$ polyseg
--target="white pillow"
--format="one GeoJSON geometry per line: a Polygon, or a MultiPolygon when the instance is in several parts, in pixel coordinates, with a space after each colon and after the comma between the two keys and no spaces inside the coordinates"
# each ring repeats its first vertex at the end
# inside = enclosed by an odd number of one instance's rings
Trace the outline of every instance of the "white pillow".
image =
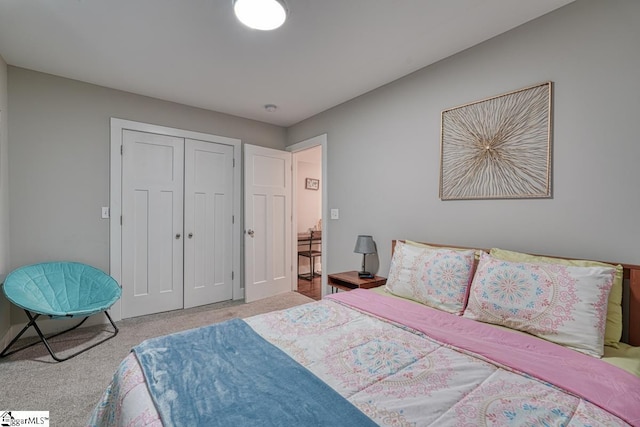
{"type": "Polygon", "coordinates": [[[608,297],[615,274],[615,268],[603,267],[579,267],[554,264],[544,264],[504,261],[483,252],[471,285],[468,304],[464,313],[464,317],[524,331],[545,339],[600,358],[603,352],[608,297]]]}
{"type": "Polygon", "coordinates": [[[385,286],[387,291],[395,295],[410,299],[441,310],[460,315],[463,311],[473,270],[474,256],[474,250],[463,251],[438,248],[429,248],[413,246],[397,241],[395,248],[388,279],[385,286]]]}

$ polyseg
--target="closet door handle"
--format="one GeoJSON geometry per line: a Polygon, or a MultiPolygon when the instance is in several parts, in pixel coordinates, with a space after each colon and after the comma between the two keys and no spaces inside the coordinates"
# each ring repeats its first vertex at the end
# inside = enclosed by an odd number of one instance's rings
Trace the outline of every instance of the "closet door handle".
{"type": "Polygon", "coordinates": [[[189,233],[188,236],[189,239],[193,238],[193,233],[189,233]]]}
{"type": "Polygon", "coordinates": [[[249,229],[247,232],[248,235],[253,238],[255,233],[254,230],[249,229]]]}
{"type": "Polygon", "coordinates": [[[181,235],[180,233],[177,233],[175,236],[176,239],[180,239],[181,235]]]}

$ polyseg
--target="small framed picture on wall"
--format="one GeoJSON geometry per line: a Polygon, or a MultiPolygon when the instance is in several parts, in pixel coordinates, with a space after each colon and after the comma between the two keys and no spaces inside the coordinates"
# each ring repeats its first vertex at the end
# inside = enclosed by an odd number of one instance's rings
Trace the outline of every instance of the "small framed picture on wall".
{"type": "Polygon", "coordinates": [[[305,183],[305,189],[314,190],[318,190],[319,188],[319,180],[317,179],[310,178],[306,178],[305,183]]]}

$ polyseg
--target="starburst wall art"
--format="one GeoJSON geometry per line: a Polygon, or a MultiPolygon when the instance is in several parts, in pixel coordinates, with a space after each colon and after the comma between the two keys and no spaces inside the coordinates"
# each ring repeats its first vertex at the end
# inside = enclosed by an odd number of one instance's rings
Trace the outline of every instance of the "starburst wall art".
{"type": "Polygon", "coordinates": [[[443,111],[441,119],[441,146],[440,199],[445,200],[478,199],[551,198],[551,81],[443,111]]]}

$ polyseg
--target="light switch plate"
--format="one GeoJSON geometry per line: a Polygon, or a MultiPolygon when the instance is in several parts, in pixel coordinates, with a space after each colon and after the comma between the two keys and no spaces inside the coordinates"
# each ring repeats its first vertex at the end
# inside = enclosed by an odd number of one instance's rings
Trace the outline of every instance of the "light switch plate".
{"type": "Polygon", "coordinates": [[[339,219],[339,209],[331,209],[331,219],[339,219]]]}
{"type": "Polygon", "coordinates": [[[110,211],[109,207],[102,207],[101,216],[102,219],[106,219],[110,218],[110,211]]]}

